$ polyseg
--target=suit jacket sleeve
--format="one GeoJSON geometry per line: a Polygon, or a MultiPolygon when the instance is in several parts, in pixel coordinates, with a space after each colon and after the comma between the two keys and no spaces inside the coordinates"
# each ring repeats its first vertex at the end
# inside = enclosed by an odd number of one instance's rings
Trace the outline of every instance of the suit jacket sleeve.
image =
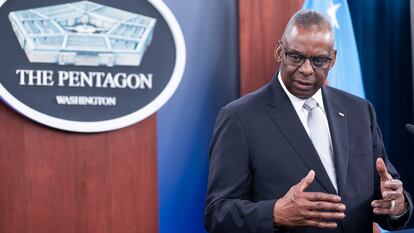
{"type": "Polygon", "coordinates": [[[217,119],[210,151],[210,159],[208,189],[206,198],[205,221],[205,225],[208,231],[212,233],[239,232],[237,233],[250,232],[273,232],[273,207],[276,200],[267,200],[255,202],[251,200],[251,194],[252,176],[255,174],[251,167],[251,159],[249,155],[249,147],[243,127],[235,112],[225,107],[221,110],[217,119]]]}
{"type": "MultiPolygon", "coordinates": [[[[369,109],[371,116],[371,125],[373,145],[374,158],[382,157],[384,160],[387,167],[388,171],[394,179],[400,179],[399,175],[392,163],[388,160],[383,143],[381,132],[376,120],[376,115],[373,106],[369,102],[369,109]]],[[[393,219],[389,217],[389,215],[374,215],[374,221],[378,223],[382,228],[389,230],[395,230],[403,228],[407,225],[410,219],[412,214],[413,206],[412,200],[409,193],[405,189],[404,191],[405,199],[409,206],[409,211],[398,219],[393,219]]],[[[380,177],[376,171],[374,178],[374,188],[375,192],[374,195],[374,199],[382,199],[380,189],[380,177]]]]}

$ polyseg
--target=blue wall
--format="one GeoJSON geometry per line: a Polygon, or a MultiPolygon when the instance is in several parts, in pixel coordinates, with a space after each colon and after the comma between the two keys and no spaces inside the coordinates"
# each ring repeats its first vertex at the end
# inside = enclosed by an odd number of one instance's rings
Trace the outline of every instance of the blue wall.
{"type": "Polygon", "coordinates": [[[169,101],[158,113],[158,163],[160,230],[161,233],[193,233],[204,232],[203,215],[204,201],[207,184],[208,154],[209,144],[216,116],[220,108],[238,96],[238,52],[237,11],[236,0],[164,0],[175,15],[183,31],[187,48],[187,63],[185,72],[182,82],[174,95],[169,101]]]}

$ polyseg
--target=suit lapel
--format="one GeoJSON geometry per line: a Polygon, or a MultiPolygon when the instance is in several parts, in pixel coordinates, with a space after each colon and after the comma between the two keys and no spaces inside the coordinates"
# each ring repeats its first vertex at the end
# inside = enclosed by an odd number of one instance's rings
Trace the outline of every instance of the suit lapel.
{"type": "Polygon", "coordinates": [[[334,161],[337,178],[338,188],[338,193],[341,194],[344,192],[346,185],[347,172],[349,159],[348,148],[347,115],[344,109],[340,108],[339,101],[336,100],[334,95],[332,95],[327,87],[322,88],[323,93],[324,103],[327,113],[327,117],[329,124],[334,154],[334,161]]]}
{"type": "Polygon", "coordinates": [[[333,186],[314,147],[288,97],[282,88],[276,76],[270,84],[269,87],[270,92],[267,110],[271,118],[276,125],[287,139],[289,143],[309,169],[313,169],[316,174],[316,178],[323,187],[330,193],[337,193],[333,186]]]}

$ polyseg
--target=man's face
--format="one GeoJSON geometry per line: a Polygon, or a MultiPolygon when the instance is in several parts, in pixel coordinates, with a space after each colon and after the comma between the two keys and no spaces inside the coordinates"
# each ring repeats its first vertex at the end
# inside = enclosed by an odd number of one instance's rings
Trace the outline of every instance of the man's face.
{"type": "Polygon", "coordinates": [[[280,68],[281,75],[283,82],[289,91],[291,93],[297,97],[302,98],[308,98],[314,95],[324,84],[329,71],[335,63],[336,53],[333,49],[333,37],[327,27],[319,26],[314,25],[309,28],[304,28],[300,26],[293,26],[285,35],[281,42],[279,42],[276,48],[275,53],[277,60],[281,63],[280,68]],[[302,65],[300,60],[304,61],[302,65]]]}

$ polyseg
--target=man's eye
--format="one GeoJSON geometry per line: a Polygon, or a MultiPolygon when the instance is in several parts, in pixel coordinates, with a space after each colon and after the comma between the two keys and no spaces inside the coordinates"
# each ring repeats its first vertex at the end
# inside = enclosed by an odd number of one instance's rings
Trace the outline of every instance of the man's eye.
{"type": "Polygon", "coordinates": [[[316,57],[312,59],[313,64],[317,66],[321,66],[325,64],[328,60],[327,58],[320,57],[316,57]]]}
{"type": "Polygon", "coordinates": [[[301,56],[297,54],[291,54],[290,56],[292,60],[292,61],[297,62],[301,62],[303,60],[303,56],[301,56]]]}

